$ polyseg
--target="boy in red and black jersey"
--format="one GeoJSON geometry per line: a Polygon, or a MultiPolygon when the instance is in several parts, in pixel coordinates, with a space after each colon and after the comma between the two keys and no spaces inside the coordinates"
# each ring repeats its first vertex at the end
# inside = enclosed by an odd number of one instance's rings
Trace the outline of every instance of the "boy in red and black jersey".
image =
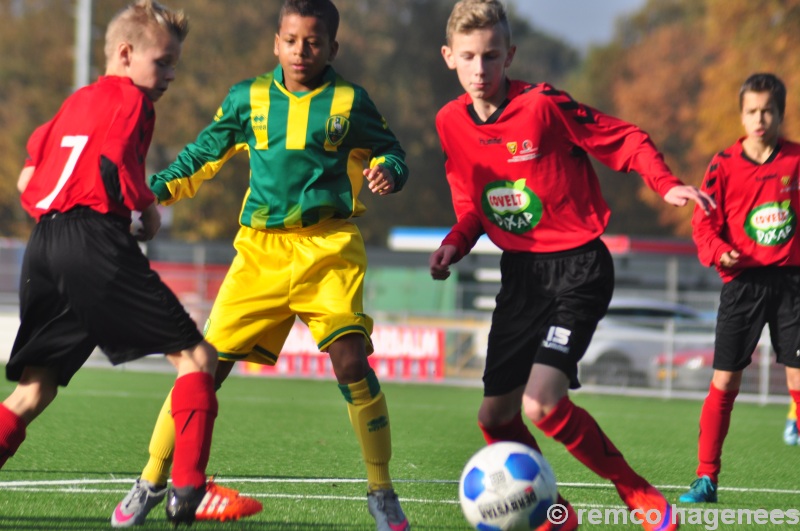
{"type": "MultiPolygon", "coordinates": [[[[608,306],[613,291],[614,275],[612,258],[600,239],[610,217],[588,154],[617,171],[635,171],[669,203],[680,207],[692,199],[706,209],[713,207],[710,197],[673,176],[645,131],[575,101],[568,95],[546,84],[535,85],[507,79],[505,72],[515,53],[504,8],[498,0],[464,0],[455,5],[447,26],[447,45],[441,49],[447,66],[455,71],[466,94],[442,108],[435,121],[446,159],[445,167],[458,222],[430,258],[431,275],[441,281],[449,276],[449,266],[464,257],[483,232],[504,251],[501,260],[501,288],[493,315],[484,376],[484,398],[477,417],[487,443],[510,439],[538,449],[536,441],[524,423],[520,409],[544,434],[564,444],[569,452],[598,475],[613,482],[626,506],[643,514],[655,509],[661,517],[643,522],[645,529],[671,530],[677,528],[667,500],[626,462],[589,413],[571,402],[567,390],[579,387],[576,368],[608,306]]],[[[558,499],[568,512],[567,521],[546,523],[542,529],[575,529],[579,521],[566,500],[558,499]]]]}
{"type": "Polygon", "coordinates": [[[800,403],[800,242],[797,238],[797,214],[800,209],[800,146],[779,136],[785,109],[786,87],[774,74],[760,73],[749,77],[741,87],[739,96],[741,117],[745,135],[728,148],[714,156],[706,172],[702,188],[716,199],[719,208],[709,216],[696,211],[693,218],[693,237],[698,249],[700,263],[716,268],[723,281],[716,327],[712,382],[701,410],[697,476],[689,491],[679,498],[684,502],[716,502],[718,477],[720,472],[722,446],[728,430],[733,406],[741,384],[743,370],[749,365],[765,324],[769,326],[771,341],[779,362],[785,365],[789,392],[794,403],[800,403]]]}
{"type": "Polygon", "coordinates": [[[166,516],[176,525],[207,517],[196,512],[205,495],[217,496],[222,508],[212,519],[229,519],[259,512],[262,504],[206,481],[206,471],[217,408],[213,376],[217,363],[217,350],[205,340],[180,302],[153,270],[130,231],[132,210],[142,211],[142,230],[136,235],[141,241],[154,237],[160,226],[160,217],[145,179],[144,165],[155,123],[154,105],[172,83],[189,22],[182,11],[172,11],[151,0],[141,0],[121,10],[109,24],[106,36],[106,72],[98,81],[77,91],[66,100],[54,118],[34,131],[28,142],[28,157],[18,181],[23,206],[37,221],[23,258],[20,294],[20,325],[6,370],[6,378],[19,384],[0,406],[0,468],[17,450],[26,436],[26,427],[54,400],[59,386],[66,386],[95,348],[99,346],[114,365],[162,352],[179,371],[174,387],[171,412],[178,429],[174,471],[166,516]]]}

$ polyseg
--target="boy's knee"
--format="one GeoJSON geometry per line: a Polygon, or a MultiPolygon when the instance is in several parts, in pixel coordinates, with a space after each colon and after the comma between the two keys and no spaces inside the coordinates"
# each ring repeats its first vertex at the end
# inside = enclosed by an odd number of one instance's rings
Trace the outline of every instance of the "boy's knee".
{"type": "Polygon", "coordinates": [[[524,414],[532,423],[536,424],[545,418],[545,417],[549,411],[539,400],[525,400],[523,403],[523,410],[524,414]]]}
{"type": "Polygon", "coordinates": [[[367,358],[363,336],[354,333],[343,336],[339,338],[329,345],[327,350],[331,360],[333,370],[340,384],[347,384],[357,382],[365,378],[370,368],[367,358]]]}

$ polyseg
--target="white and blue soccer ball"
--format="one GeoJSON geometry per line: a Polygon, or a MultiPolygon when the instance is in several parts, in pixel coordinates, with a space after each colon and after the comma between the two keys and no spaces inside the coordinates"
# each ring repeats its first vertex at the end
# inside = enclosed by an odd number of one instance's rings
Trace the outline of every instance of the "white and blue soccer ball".
{"type": "Polygon", "coordinates": [[[545,522],[548,509],[557,499],[557,486],[554,474],[549,464],[540,453],[525,445],[514,442],[497,442],[481,449],[468,461],[462,473],[459,484],[459,497],[462,510],[468,522],[478,531],[528,531],[537,527],[545,522]]]}

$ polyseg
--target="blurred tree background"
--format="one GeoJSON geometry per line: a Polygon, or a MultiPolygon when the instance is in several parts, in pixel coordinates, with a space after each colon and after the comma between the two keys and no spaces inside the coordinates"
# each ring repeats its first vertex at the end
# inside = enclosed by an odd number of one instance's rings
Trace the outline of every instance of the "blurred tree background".
{"type": "MultiPolygon", "coordinates": [[[[577,99],[641,126],[651,134],[677,176],[698,185],[710,156],[739,137],[738,86],[751,72],[773,70],[788,84],[786,136],[798,138],[797,114],[800,109],[798,55],[792,53],[800,40],[800,0],[650,0],[641,11],[619,21],[613,41],[590,50],[585,57],[515,14],[514,2],[509,0],[513,34],[518,51],[509,76],[534,81],[547,81],[570,92],[577,99]]],[[[454,220],[433,121],[438,108],[461,93],[455,74],[446,69],[440,55],[447,17],[454,2],[438,0],[336,0],[342,17],[339,34],[340,54],[333,64],[345,77],[366,88],[407,151],[411,177],[404,192],[386,197],[360,196],[370,210],[358,222],[369,245],[384,245],[391,226],[450,226],[454,220]]],[[[19,206],[16,180],[24,158],[26,139],[35,127],[50,118],[73,88],[74,0],[0,0],[0,16],[4,21],[0,43],[0,236],[25,237],[33,225],[19,206]]],[[[148,162],[150,172],[164,168],[209,121],[232,84],[274,68],[273,43],[280,0],[247,0],[165,0],[170,7],[185,7],[192,20],[176,82],[157,106],[157,127],[148,162]]],[[[247,186],[248,167],[245,155],[234,158],[215,179],[205,184],[196,198],[172,206],[171,237],[187,240],[230,239],[235,234],[241,200],[247,186]]],[[[613,215],[609,232],[633,235],[688,236],[691,209],[666,207],[633,176],[619,175],[597,165],[613,215]]],[[[102,73],[104,25],[126,0],[94,0],[91,79],[102,73]]]]}

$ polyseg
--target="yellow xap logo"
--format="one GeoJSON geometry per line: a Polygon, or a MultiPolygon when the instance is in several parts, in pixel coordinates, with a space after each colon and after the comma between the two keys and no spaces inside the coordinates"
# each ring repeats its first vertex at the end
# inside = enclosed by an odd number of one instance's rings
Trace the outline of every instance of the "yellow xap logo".
{"type": "Polygon", "coordinates": [[[336,146],[340,144],[348,133],[350,126],[350,120],[344,116],[338,115],[333,116],[329,117],[326,123],[326,139],[331,145],[336,146]]]}
{"type": "Polygon", "coordinates": [[[516,154],[518,149],[518,145],[517,142],[511,142],[507,143],[507,148],[509,152],[512,156],[516,154]]]}

